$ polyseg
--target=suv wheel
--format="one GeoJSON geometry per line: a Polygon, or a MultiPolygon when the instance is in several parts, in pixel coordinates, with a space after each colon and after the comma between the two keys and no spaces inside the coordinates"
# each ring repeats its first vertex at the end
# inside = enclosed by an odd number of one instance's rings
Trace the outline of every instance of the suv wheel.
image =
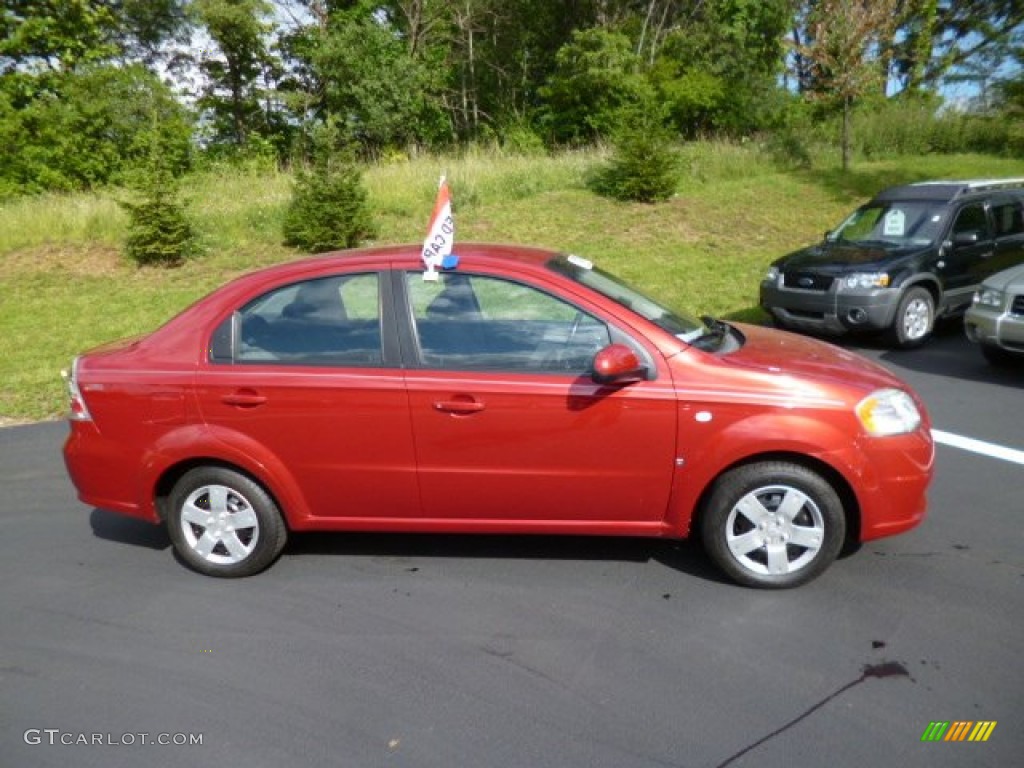
{"type": "Polygon", "coordinates": [[[907,290],[899,302],[892,330],[892,334],[895,344],[902,348],[910,348],[918,346],[928,339],[934,327],[935,319],[935,302],[930,292],[925,288],[918,286],[907,290]]]}

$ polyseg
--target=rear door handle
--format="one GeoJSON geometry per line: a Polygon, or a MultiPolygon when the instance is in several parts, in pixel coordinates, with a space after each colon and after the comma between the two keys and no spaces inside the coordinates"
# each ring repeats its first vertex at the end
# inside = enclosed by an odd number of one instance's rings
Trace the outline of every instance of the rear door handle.
{"type": "Polygon", "coordinates": [[[473,414],[484,410],[484,404],[478,401],[470,399],[457,399],[455,400],[435,401],[433,405],[435,410],[442,412],[463,415],[473,414]]]}
{"type": "Polygon", "coordinates": [[[264,404],[268,398],[253,390],[247,389],[243,389],[221,397],[221,401],[226,404],[245,408],[248,407],[255,407],[264,404]]]}

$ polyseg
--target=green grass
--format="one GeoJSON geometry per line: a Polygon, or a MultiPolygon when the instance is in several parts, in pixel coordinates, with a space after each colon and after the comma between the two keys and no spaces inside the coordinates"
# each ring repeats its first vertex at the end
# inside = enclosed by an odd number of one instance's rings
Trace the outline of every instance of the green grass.
{"type": "MultiPolygon", "coordinates": [[[[771,259],[817,239],[854,206],[888,184],[937,177],[1024,176],[1024,162],[980,156],[934,156],[858,162],[846,175],[831,167],[798,171],[781,171],[751,145],[701,144],[686,146],[678,196],[660,205],[625,204],[598,198],[586,188],[586,177],[607,155],[597,150],[555,156],[509,156],[481,151],[380,164],[366,169],[365,179],[381,243],[416,242],[424,236],[440,173],[447,174],[452,191],[459,241],[509,242],[538,245],[580,253],[681,310],[749,320],[761,319],[756,303],[759,280],[771,259]]],[[[0,213],[0,421],[53,418],[63,412],[66,397],[58,373],[76,353],[106,341],[151,330],[201,295],[241,272],[301,255],[280,245],[281,216],[291,190],[290,175],[266,169],[220,170],[192,176],[181,190],[202,237],[203,255],[174,270],[134,267],[119,255],[127,218],[116,202],[128,195],[123,189],[90,195],[34,197],[3,203],[0,213]]]]}

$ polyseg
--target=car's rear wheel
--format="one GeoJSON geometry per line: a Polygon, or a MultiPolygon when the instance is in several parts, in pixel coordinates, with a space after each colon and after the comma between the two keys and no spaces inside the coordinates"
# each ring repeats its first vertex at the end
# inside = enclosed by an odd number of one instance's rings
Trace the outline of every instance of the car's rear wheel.
{"type": "Polygon", "coordinates": [[[925,288],[918,286],[907,290],[899,302],[892,330],[892,336],[896,345],[902,348],[912,348],[924,343],[932,333],[935,321],[935,301],[931,293],[925,288]]]}
{"type": "Polygon", "coordinates": [[[701,531],[704,546],[711,559],[732,579],[743,585],[762,588],[787,588],[799,586],[817,577],[835,560],[844,542],[846,527],[844,507],[835,490],[825,478],[804,466],[788,462],[762,462],[739,467],[725,473],[715,482],[703,512],[701,531]]]}
{"type": "Polygon", "coordinates": [[[276,504],[263,488],[247,476],[227,468],[208,466],[190,470],[179,479],[172,490],[167,522],[169,535],[178,554],[191,568],[208,575],[220,577],[240,577],[252,575],[268,567],[279,555],[287,539],[287,530],[276,504]]]}

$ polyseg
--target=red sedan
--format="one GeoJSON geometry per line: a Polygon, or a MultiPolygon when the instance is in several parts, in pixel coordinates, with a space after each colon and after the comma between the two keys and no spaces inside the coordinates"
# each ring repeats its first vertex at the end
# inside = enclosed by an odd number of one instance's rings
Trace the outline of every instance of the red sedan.
{"type": "Polygon", "coordinates": [[[580,257],[511,246],[462,245],[457,266],[424,280],[419,247],[388,247],[324,255],[255,272],[223,286],[147,336],[111,344],[77,357],[68,376],[71,431],[63,450],[68,470],[82,502],[167,526],[174,546],[190,567],[213,576],[245,576],[263,570],[280,555],[289,531],[392,531],[617,535],[682,538],[698,534],[711,558],[735,581],[757,587],[791,587],[807,582],[829,566],[847,540],[868,540],[905,531],[923,520],[934,455],[927,414],[915,393],[885,369],[832,345],[779,331],[684,316],[655,302],[580,257]]]}

